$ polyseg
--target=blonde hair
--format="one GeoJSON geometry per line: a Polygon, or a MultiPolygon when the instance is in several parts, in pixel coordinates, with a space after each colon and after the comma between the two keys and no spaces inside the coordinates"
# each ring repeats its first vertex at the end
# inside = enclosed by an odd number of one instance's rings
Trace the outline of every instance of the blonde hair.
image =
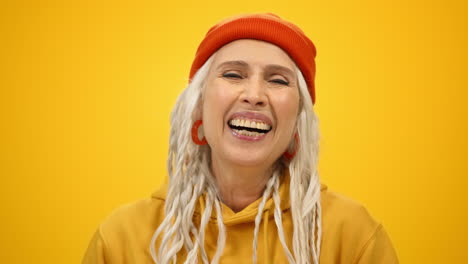
{"type": "MultiPolygon", "coordinates": [[[[171,115],[171,126],[168,159],[169,186],[165,206],[165,217],[163,221],[153,234],[150,245],[150,251],[154,262],[160,264],[177,263],[177,253],[184,249],[187,257],[184,263],[197,263],[200,256],[203,263],[218,263],[224,249],[226,238],[226,232],[222,217],[220,201],[213,177],[210,171],[210,149],[208,145],[200,146],[194,144],[191,139],[191,127],[199,116],[187,116],[187,113],[195,113],[201,101],[205,80],[212,62],[213,54],[197,72],[188,86],[181,94],[178,99],[171,115]],[[212,214],[213,206],[217,216],[218,230],[217,249],[210,262],[204,247],[205,228],[212,214]],[[198,228],[193,222],[193,218],[196,204],[201,195],[205,194],[205,208],[201,215],[201,220],[198,228]],[[157,253],[154,245],[159,238],[160,246],[157,253]]],[[[274,166],[273,174],[266,185],[255,221],[253,245],[253,263],[256,263],[256,252],[258,235],[262,212],[268,198],[272,195],[275,207],[274,216],[279,238],[289,263],[309,263],[318,264],[320,253],[321,229],[320,184],[317,170],[319,146],[319,139],[318,120],[313,110],[313,105],[303,75],[296,66],[296,71],[298,76],[301,106],[297,121],[297,133],[300,139],[297,153],[294,158],[290,161],[280,157],[274,166]],[[292,251],[288,248],[283,229],[279,192],[280,179],[284,168],[289,168],[290,178],[290,198],[293,227],[292,246],[292,251]]]]}

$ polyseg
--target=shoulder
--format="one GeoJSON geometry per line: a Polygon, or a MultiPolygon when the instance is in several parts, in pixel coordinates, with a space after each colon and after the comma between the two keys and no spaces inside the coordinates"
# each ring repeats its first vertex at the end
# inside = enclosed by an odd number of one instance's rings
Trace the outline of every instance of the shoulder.
{"type": "Polygon", "coordinates": [[[92,239],[84,256],[82,263],[92,264],[103,263],[148,263],[152,261],[148,251],[151,239],[153,234],[164,218],[164,200],[154,196],[150,198],[144,199],[121,206],[113,211],[101,224],[92,239]]]}
{"type": "Polygon", "coordinates": [[[148,244],[152,235],[163,220],[164,218],[164,199],[162,199],[153,195],[153,196],[120,206],[109,214],[100,225],[99,231],[105,244],[107,244],[111,247],[119,247],[119,244],[131,242],[148,244]]]}
{"type": "Polygon", "coordinates": [[[322,186],[321,194],[322,216],[322,254],[321,259],[325,263],[367,263],[362,261],[363,256],[370,254],[369,251],[373,251],[371,256],[378,257],[379,261],[369,263],[398,263],[396,262],[379,262],[382,258],[382,256],[390,255],[396,257],[394,249],[381,223],[376,220],[362,204],[345,196],[329,190],[327,186],[322,186]]]}
{"type": "Polygon", "coordinates": [[[346,229],[347,227],[354,228],[365,229],[369,231],[375,230],[379,224],[371,215],[364,205],[354,200],[336,192],[329,190],[327,186],[323,186],[321,190],[322,220],[328,225],[339,226],[346,229]]]}
{"type": "Polygon", "coordinates": [[[157,199],[153,197],[149,198],[143,199],[122,205],[114,210],[106,217],[102,223],[102,229],[114,229],[123,226],[127,228],[132,227],[136,225],[140,225],[142,223],[156,220],[158,218],[163,217],[164,211],[164,200],[157,199]]]}

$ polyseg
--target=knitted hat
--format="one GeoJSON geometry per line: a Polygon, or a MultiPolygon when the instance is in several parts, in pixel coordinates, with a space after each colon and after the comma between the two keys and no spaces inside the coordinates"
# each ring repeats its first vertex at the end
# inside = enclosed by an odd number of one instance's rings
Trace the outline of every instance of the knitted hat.
{"type": "Polygon", "coordinates": [[[315,101],[315,87],[314,83],[315,75],[315,62],[316,50],[314,45],[310,39],[306,36],[300,28],[293,24],[280,18],[279,16],[270,13],[264,14],[243,15],[226,19],[215,25],[209,30],[200,44],[197,50],[196,55],[191,67],[190,74],[190,80],[195,74],[199,70],[211,55],[223,46],[233,41],[241,39],[255,39],[271,43],[283,49],[292,59],[300,69],[306,81],[313,104],[315,101]]]}

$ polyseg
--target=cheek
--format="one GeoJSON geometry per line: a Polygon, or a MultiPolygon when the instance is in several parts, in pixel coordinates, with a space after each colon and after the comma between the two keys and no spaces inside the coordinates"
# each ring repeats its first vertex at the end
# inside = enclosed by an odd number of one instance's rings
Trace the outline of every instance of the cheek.
{"type": "Polygon", "coordinates": [[[295,123],[299,109],[299,96],[294,93],[285,93],[280,96],[276,96],[274,100],[273,104],[276,109],[276,113],[279,121],[281,121],[288,124],[288,127],[294,128],[295,123]]]}
{"type": "Polygon", "coordinates": [[[227,107],[233,103],[236,97],[234,89],[233,89],[221,81],[213,81],[208,84],[205,93],[205,100],[206,111],[210,110],[220,112],[218,111],[224,110],[223,113],[227,107]]]}
{"type": "Polygon", "coordinates": [[[231,91],[226,87],[221,86],[215,82],[212,82],[206,87],[203,106],[203,122],[205,125],[205,129],[209,130],[208,133],[215,131],[215,128],[223,126],[224,122],[224,117],[230,105],[232,105],[233,101],[235,97],[231,91]]]}

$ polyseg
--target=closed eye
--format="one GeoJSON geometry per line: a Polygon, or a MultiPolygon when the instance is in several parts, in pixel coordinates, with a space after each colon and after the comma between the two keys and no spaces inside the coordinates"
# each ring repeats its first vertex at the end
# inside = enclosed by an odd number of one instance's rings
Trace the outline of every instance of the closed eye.
{"type": "Polygon", "coordinates": [[[225,78],[231,78],[238,79],[242,79],[242,76],[239,74],[231,72],[227,72],[229,73],[224,73],[222,76],[225,78]]]}
{"type": "Polygon", "coordinates": [[[269,81],[277,84],[284,85],[288,86],[289,84],[289,82],[285,80],[281,79],[273,79],[269,81]]]}

